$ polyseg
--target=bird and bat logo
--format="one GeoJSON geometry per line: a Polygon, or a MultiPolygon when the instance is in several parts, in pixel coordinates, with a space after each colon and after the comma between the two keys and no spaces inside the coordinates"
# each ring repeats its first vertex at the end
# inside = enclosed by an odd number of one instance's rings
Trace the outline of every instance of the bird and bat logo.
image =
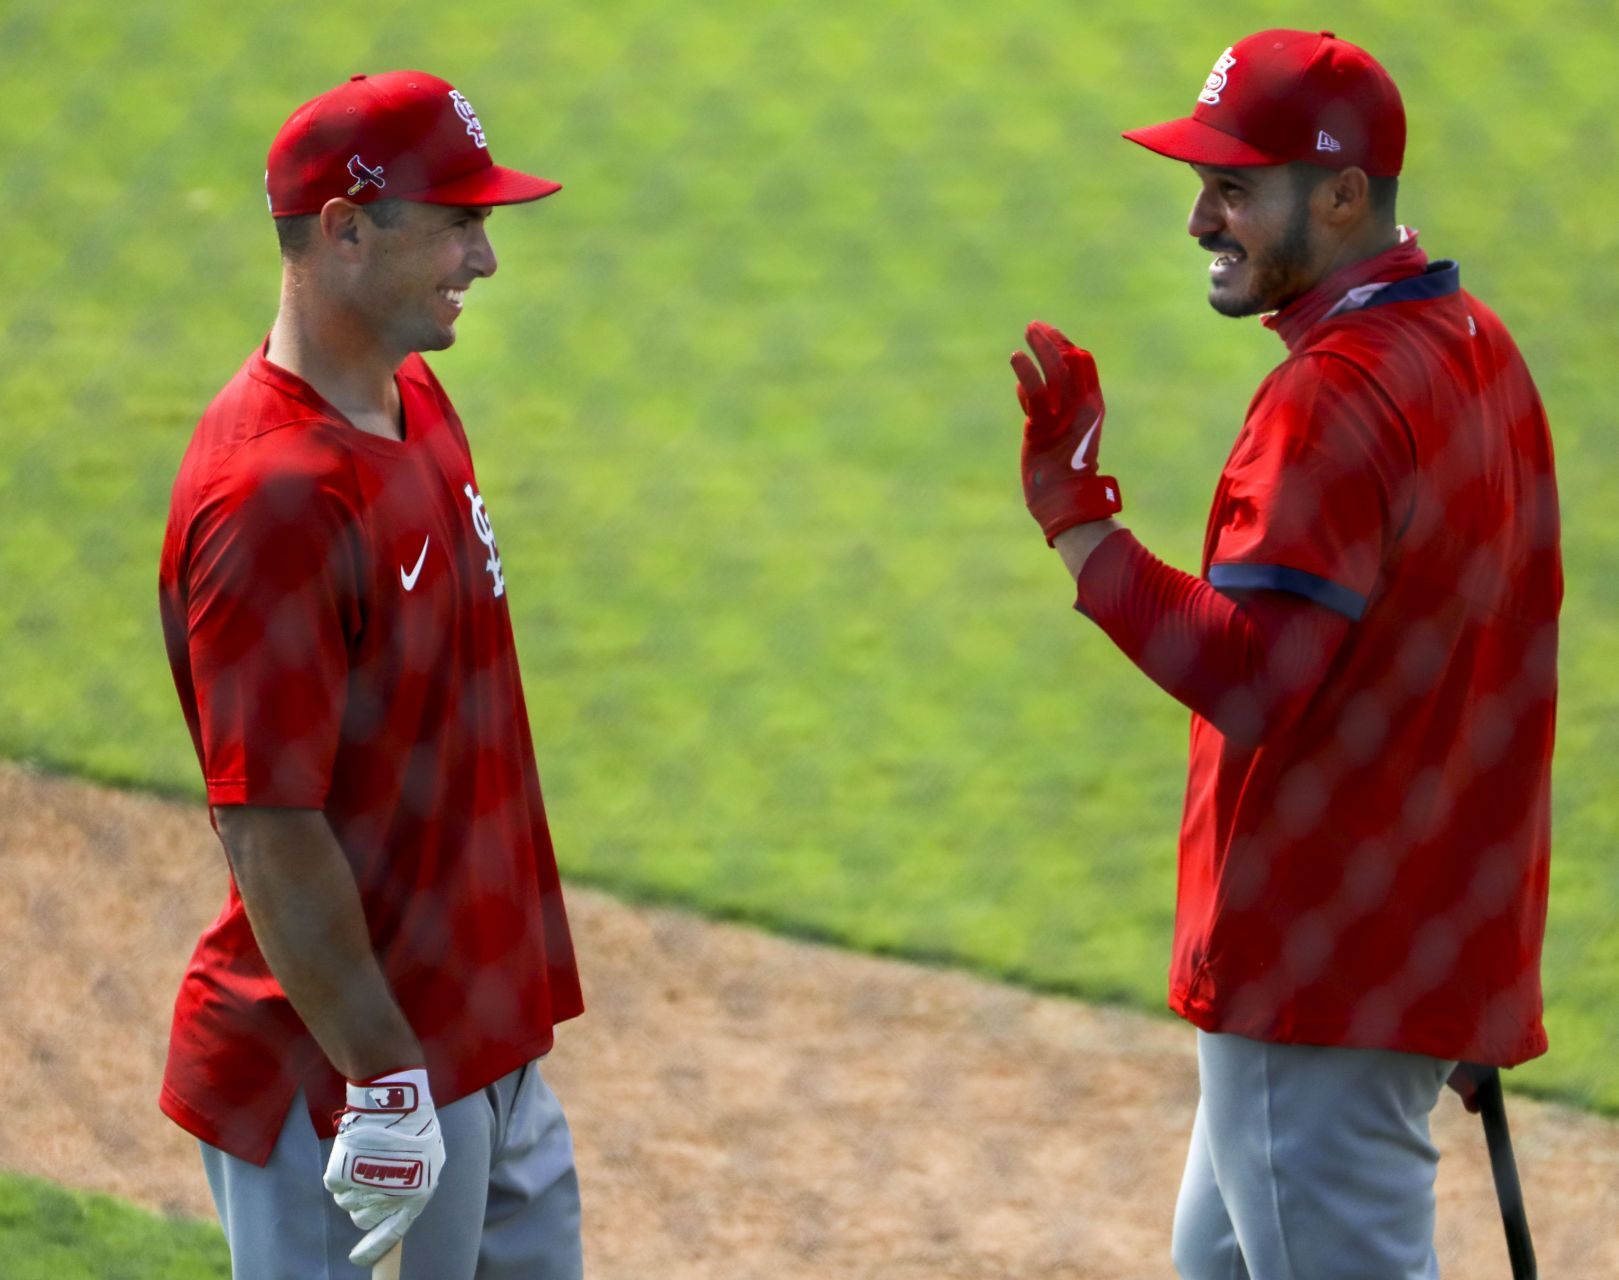
{"type": "MultiPolygon", "coordinates": [[[[368,186],[374,186],[380,191],[387,187],[384,167],[367,165],[358,153],[352,155],[347,164],[347,171],[354,181],[345,194],[351,197],[357,196],[368,186]]],[[[487,141],[479,118],[468,100],[456,90],[450,90],[449,94],[456,116],[465,126],[465,131],[479,149],[487,149],[487,141]]]]}
{"type": "Polygon", "coordinates": [[[356,180],[346,193],[350,196],[358,195],[367,185],[375,185],[380,191],[387,186],[384,174],[384,168],[380,166],[373,167],[366,165],[359,155],[355,154],[350,159],[347,166],[350,176],[356,180]]]}

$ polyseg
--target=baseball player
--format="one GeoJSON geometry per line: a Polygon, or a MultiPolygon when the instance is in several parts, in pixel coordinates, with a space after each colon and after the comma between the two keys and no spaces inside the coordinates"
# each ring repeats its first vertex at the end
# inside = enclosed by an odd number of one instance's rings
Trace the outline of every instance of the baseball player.
{"type": "Polygon", "coordinates": [[[1545,413],[1523,360],[1499,318],[1463,288],[1455,261],[1431,261],[1394,216],[1406,123],[1397,87],[1371,55],[1331,34],[1270,29],[1221,53],[1191,115],[1124,136],[1190,167],[1196,191],[1187,230],[1211,255],[1209,303],[1224,316],[1264,315],[1287,354],[1256,392],[1216,488],[1198,577],[1163,564],[1118,522],[1119,484],[1097,470],[1104,404],[1093,359],[1051,326],[1035,323],[1012,360],[1026,417],[1022,470],[1028,506],[1077,583],[1077,605],[1145,674],[1193,711],[1168,1003],[1197,1027],[1201,1092],[1173,1229],[1173,1262],[1187,1280],[1414,1280],[1438,1275],[1433,1243],[1436,1159],[1427,1118],[1458,1060],[1510,1067],[1545,1052],[1539,969],[1546,905],[1557,626],[1562,587],[1553,460],[1545,413]]]}
{"type": "Polygon", "coordinates": [[[280,308],[270,334],[202,415],[177,474],[161,561],[160,604],[168,655],[231,874],[225,909],[203,934],[179,989],[160,1107],[197,1139],[238,1278],[366,1277],[380,1258],[418,1280],[556,1280],[582,1275],[578,1192],[568,1124],[535,1063],[553,1047],[553,1026],[582,1012],[580,986],[535,764],[511,627],[506,571],[459,417],[420,352],[449,348],[472,289],[497,269],[485,222],[495,206],[542,199],[558,184],[493,164],[481,121],[465,97],[441,79],[415,70],[354,78],[298,108],[271,143],[266,184],[284,259],[280,308]]]}

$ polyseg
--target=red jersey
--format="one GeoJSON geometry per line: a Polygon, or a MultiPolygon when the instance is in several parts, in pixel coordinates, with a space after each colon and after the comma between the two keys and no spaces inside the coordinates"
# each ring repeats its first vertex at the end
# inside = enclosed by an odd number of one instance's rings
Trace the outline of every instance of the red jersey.
{"type": "MultiPolygon", "coordinates": [[[[501,560],[459,418],[424,360],[412,355],[397,372],[405,435],[399,442],[356,430],[305,382],[255,353],[203,414],[178,472],[160,566],[160,609],[171,668],[212,804],[322,809],[354,871],[376,956],[423,1047],[436,1101],[452,1102],[550,1050],[554,1024],[582,1012],[581,993],[523,700],[501,560]]],[[[266,1161],[296,1090],[305,1088],[311,1118],[323,1138],[344,1098],[342,1081],[291,1007],[258,950],[233,879],[223,911],[201,936],[178,993],[160,1107],[203,1141],[259,1165],[266,1161]]]]}
{"type": "Polygon", "coordinates": [[[1545,1051],[1539,971],[1546,906],[1558,612],[1562,589],[1553,459],[1545,412],[1520,354],[1498,318],[1461,288],[1455,263],[1425,263],[1412,244],[1340,274],[1274,318],[1291,354],[1260,386],[1217,487],[1203,554],[1203,576],[1219,590],[1269,589],[1299,594],[1354,621],[1300,712],[1257,745],[1239,745],[1193,715],[1169,1004],[1199,1027],[1271,1041],[1379,1047],[1511,1066],[1545,1051]]]}

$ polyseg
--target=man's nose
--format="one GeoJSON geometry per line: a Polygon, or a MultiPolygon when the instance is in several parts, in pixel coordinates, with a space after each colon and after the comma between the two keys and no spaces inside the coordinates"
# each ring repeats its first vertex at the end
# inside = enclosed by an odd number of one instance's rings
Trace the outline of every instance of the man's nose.
{"type": "Polygon", "coordinates": [[[1215,233],[1222,229],[1224,222],[1218,211],[1217,202],[1206,188],[1200,192],[1191,209],[1188,219],[1187,230],[1194,239],[1215,233]]]}
{"type": "Polygon", "coordinates": [[[488,236],[486,228],[481,222],[477,228],[475,237],[468,253],[467,262],[468,268],[483,277],[493,276],[498,267],[498,260],[488,236]]]}

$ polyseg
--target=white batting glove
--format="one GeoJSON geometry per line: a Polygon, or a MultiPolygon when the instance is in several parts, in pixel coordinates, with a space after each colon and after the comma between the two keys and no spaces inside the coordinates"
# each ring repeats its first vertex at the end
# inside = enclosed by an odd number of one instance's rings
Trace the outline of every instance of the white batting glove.
{"type": "Polygon", "coordinates": [[[437,1189],[445,1159],[445,1150],[424,1067],[393,1072],[364,1082],[347,1084],[347,1102],[323,1180],[338,1205],[366,1235],[349,1254],[350,1261],[363,1268],[371,1265],[399,1242],[437,1189]]]}

